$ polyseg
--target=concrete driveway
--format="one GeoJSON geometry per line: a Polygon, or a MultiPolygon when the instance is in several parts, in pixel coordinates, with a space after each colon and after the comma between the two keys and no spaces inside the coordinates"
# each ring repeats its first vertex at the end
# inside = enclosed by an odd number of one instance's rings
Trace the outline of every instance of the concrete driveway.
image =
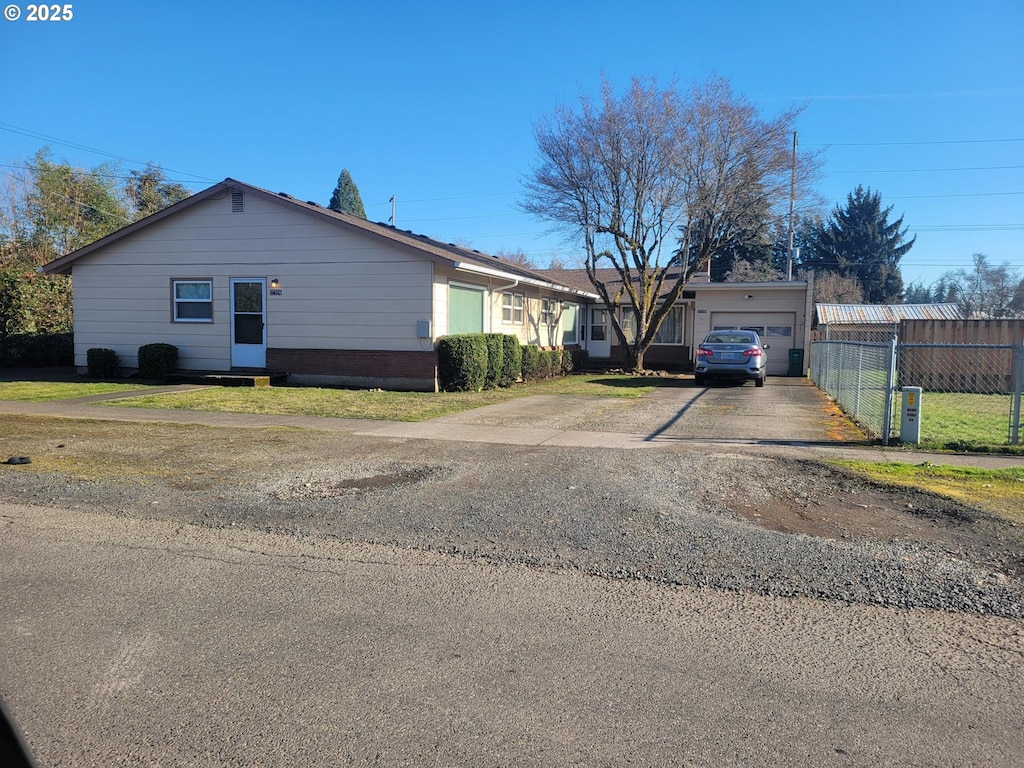
{"type": "Polygon", "coordinates": [[[559,395],[531,396],[438,418],[426,423],[380,425],[361,430],[361,434],[396,437],[418,437],[500,443],[592,447],[648,448],[688,440],[723,440],[775,444],[814,443],[835,440],[837,428],[844,428],[843,439],[861,438],[809,380],[801,378],[770,378],[764,388],[724,384],[697,388],[691,379],[677,379],[640,398],[574,397],[559,395]]]}

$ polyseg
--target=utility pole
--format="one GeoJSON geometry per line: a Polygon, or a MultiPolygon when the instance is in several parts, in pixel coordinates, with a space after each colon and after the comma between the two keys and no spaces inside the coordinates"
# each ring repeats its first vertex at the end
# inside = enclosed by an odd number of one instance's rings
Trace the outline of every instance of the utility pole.
{"type": "Polygon", "coordinates": [[[793,132],[793,142],[791,176],[788,236],[787,263],[787,281],[792,281],[793,277],[793,270],[794,252],[793,248],[794,240],[794,217],[797,156],[798,136],[796,131],[793,132]]]}
{"type": "Polygon", "coordinates": [[[391,216],[389,220],[390,225],[394,227],[396,221],[395,217],[396,213],[396,196],[392,195],[390,199],[391,207],[391,216]]]}

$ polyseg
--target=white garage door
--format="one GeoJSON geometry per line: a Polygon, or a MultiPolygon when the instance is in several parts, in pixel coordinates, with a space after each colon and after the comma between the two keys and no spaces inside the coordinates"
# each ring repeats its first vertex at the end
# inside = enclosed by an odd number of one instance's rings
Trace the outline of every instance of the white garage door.
{"type": "Polygon", "coordinates": [[[764,344],[770,347],[767,353],[768,359],[767,374],[772,375],[787,375],[789,367],[789,350],[797,346],[794,333],[795,313],[775,312],[746,312],[742,313],[728,312],[713,312],[711,319],[712,330],[746,329],[756,331],[764,344]]]}

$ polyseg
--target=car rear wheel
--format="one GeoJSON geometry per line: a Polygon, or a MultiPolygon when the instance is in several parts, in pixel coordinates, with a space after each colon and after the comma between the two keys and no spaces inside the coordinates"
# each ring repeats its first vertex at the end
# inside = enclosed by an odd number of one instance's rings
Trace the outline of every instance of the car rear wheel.
{"type": "Polygon", "coordinates": [[[765,384],[765,378],[766,377],[762,376],[755,380],[755,385],[758,387],[763,387],[765,384]]]}
{"type": "Polygon", "coordinates": [[[706,382],[706,377],[701,374],[695,374],[694,381],[696,386],[705,386],[706,382]]]}

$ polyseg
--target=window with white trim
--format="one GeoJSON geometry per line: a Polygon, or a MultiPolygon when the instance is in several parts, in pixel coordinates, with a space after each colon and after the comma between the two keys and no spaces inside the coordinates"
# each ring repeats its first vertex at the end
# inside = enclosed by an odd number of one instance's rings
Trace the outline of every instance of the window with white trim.
{"type": "Polygon", "coordinates": [[[522,325],[524,321],[524,295],[517,293],[510,293],[506,292],[502,294],[502,322],[512,324],[522,325]]]}
{"type": "Polygon", "coordinates": [[[541,303],[541,323],[543,327],[551,328],[557,323],[558,303],[555,299],[542,298],[541,303]]]}
{"type": "Polygon", "coordinates": [[[173,280],[172,285],[173,309],[173,318],[175,322],[212,322],[212,280],[173,280]]]}

